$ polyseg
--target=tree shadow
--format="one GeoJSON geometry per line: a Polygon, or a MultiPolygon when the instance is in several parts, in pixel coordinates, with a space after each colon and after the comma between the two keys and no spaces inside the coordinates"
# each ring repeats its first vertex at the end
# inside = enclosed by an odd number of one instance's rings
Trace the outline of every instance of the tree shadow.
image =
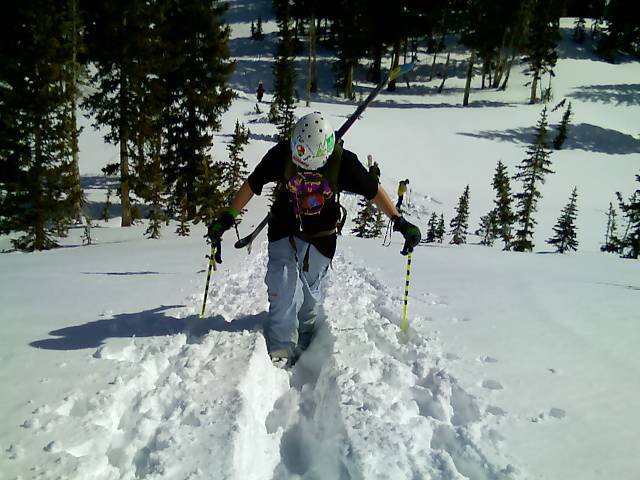
{"type": "Polygon", "coordinates": [[[177,318],[166,314],[167,310],[184,307],[184,305],[168,305],[140,312],[118,314],[111,318],[63,328],[49,332],[48,334],[59,338],[49,338],[31,342],[29,345],[35,348],[53,350],[75,350],[99,347],[109,338],[149,337],[173,335],[185,333],[190,337],[197,337],[202,336],[211,331],[235,332],[259,330],[268,313],[264,312],[254,315],[249,315],[228,321],[220,315],[203,319],[196,315],[183,318],[177,318]]]}
{"type": "Polygon", "coordinates": [[[567,95],[568,97],[583,101],[602,103],[615,103],[616,106],[640,106],[640,84],[614,84],[610,85],[593,85],[580,87],[577,91],[567,95]]]}
{"type": "MultiPolygon", "coordinates": [[[[627,154],[640,153],[640,140],[618,131],[589,124],[583,123],[569,127],[568,136],[562,150],[581,150],[607,154],[627,154]]],[[[522,128],[499,131],[458,132],[458,135],[523,144],[528,144],[533,141],[535,131],[533,127],[522,128]]],[[[555,128],[551,132],[551,139],[555,134],[555,128]]]]}

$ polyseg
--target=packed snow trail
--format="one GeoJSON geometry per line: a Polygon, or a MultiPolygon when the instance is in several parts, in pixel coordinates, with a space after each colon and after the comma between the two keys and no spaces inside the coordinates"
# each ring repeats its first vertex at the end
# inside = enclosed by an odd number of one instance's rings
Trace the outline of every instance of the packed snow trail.
{"type": "Polygon", "coordinates": [[[290,372],[271,366],[260,327],[266,316],[266,296],[262,282],[266,264],[266,242],[232,272],[222,269],[215,271],[207,308],[208,320],[198,320],[202,292],[189,296],[189,304],[164,320],[175,323],[180,334],[108,342],[94,351],[90,361],[97,365],[108,361],[113,374],[93,396],[83,396],[79,390],[49,405],[40,405],[25,423],[46,447],[32,470],[33,478],[156,479],[162,478],[273,479],[496,479],[521,478],[500,454],[496,437],[484,420],[488,415],[445,369],[446,359],[436,338],[412,332],[405,341],[400,334],[400,300],[369,270],[338,256],[328,281],[323,315],[311,345],[290,372]]]}

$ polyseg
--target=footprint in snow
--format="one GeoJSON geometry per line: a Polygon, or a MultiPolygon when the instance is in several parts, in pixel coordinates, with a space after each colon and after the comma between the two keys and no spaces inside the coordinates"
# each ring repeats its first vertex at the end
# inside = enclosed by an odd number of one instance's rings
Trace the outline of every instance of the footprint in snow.
{"type": "Polygon", "coordinates": [[[480,361],[484,363],[498,363],[498,361],[496,358],[489,356],[485,356],[480,358],[480,361]]]}
{"type": "Polygon", "coordinates": [[[494,390],[499,390],[503,389],[503,387],[501,383],[495,380],[489,379],[482,381],[482,385],[485,389],[494,390]]]}
{"type": "Polygon", "coordinates": [[[552,419],[559,420],[566,418],[567,414],[565,410],[560,408],[553,407],[547,411],[541,412],[537,416],[530,419],[532,423],[539,423],[539,422],[552,419]]]}

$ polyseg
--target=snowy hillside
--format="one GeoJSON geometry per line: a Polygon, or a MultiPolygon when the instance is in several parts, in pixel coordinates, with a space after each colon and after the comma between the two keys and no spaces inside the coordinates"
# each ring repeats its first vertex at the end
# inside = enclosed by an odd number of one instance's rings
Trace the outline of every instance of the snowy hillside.
{"type": "MultiPolygon", "coordinates": [[[[640,167],[640,63],[607,64],[570,42],[571,19],[565,19],[553,104],[567,97],[576,112],[566,148],[552,154],[552,165],[538,210],[534,253],[521,254],[478,245],[420,245],[413,254],[407,336],[400,333],[406,265],[397,233],[389,247],[348,235],[341,237],[326,291],[324,319],[310,348],[290,372],[274,368],[269,361],[261,328],[266,315],[266,238],[262,236],[251,254],[232,249],[235,233],[226,234],[221,267],[213,274],[205,319],[200,318],[207,265],[203,226],[195,226],[189,238],[178,238],[168,226],[159,240],[144,240],[145,224],[122,230],[116,217],[93,228],[96,245],[82,246],[80,229],[73,230],[61,249],[37,253],[0,254],[0,385],[0,479],[309,479],[559,480],[634,479],[639,477],[638,436],[640,281],[637,262],[598,252],[606,226],[605,210],[617,191],[630,194],[640,167]],[[545,242],[574,185],[578,187],[578,253],[556,256],[545,242]]],[[[463,77],[451,77],[440,95],[435,92],[440,80],[427,81],[431,58],[423,52],[417,72],[393,94],[384,92],[349,132],[344,143],[364,161],[369,153],[381,164],[383,186],[394,195],[399,179],[411,178],[409,215],[422,229],[432,212],[443,213],[448,223],[465,185],[471,185],[471,230],[492,205],[491,179],[499,159],[513,172],[523,157],[542,107],[527,105],[528,89],[519,67],[505,92],[479,89],[479,77],[474,80],[470,108],[461,108],[463,77]]],[[[275,127],[254,111],[256,83],[262,79],[270,102],[276,28],[269,1],[230,0],[231,48],[238,65],[231,84],[240,96],[225,115],[213,156],[221,159],[237,119],[252,130],[245,157],[252,168],[272,144],[275,127]],[[250,22],[261,15],[267,36],[262,43],[249,39],[250,22]]],[[[118,155],[84,119],[80,168],[92,211],[99,211],[108,186],[99,169],[118,155]]],[[[308,108],[301,102],[296,114],[323,110],[338,127],[355,105],[331,96],[331,57],[321,59],[321,91],[308,108]]],[[[268,199],[255,197],[239,230],[245,234],[266,214],[268,199]]],[[[354,218],[357,199],[346,194],[343,202],[354,218]]],[[[461,72],[467,53],[452,55],[461,72]]],[[[300,57],[300,92],[304,81],[304,62],[300,57]]],[[[359,79],[358,89],[366,94],[370,86],[359,79]]],[[[559,123],[561,110],[551,115],[550,124],[559,123]]]]}

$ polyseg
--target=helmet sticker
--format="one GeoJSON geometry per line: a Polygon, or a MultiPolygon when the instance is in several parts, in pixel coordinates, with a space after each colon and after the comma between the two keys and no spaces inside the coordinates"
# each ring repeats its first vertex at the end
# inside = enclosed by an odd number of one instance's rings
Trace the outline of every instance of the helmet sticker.
{"type": "Polygon", "coordinates": [[[297,154],[301,157],[305,155],[306,151],[304,145],[300,144],[299,143],[296,147],[297,154]]]}

